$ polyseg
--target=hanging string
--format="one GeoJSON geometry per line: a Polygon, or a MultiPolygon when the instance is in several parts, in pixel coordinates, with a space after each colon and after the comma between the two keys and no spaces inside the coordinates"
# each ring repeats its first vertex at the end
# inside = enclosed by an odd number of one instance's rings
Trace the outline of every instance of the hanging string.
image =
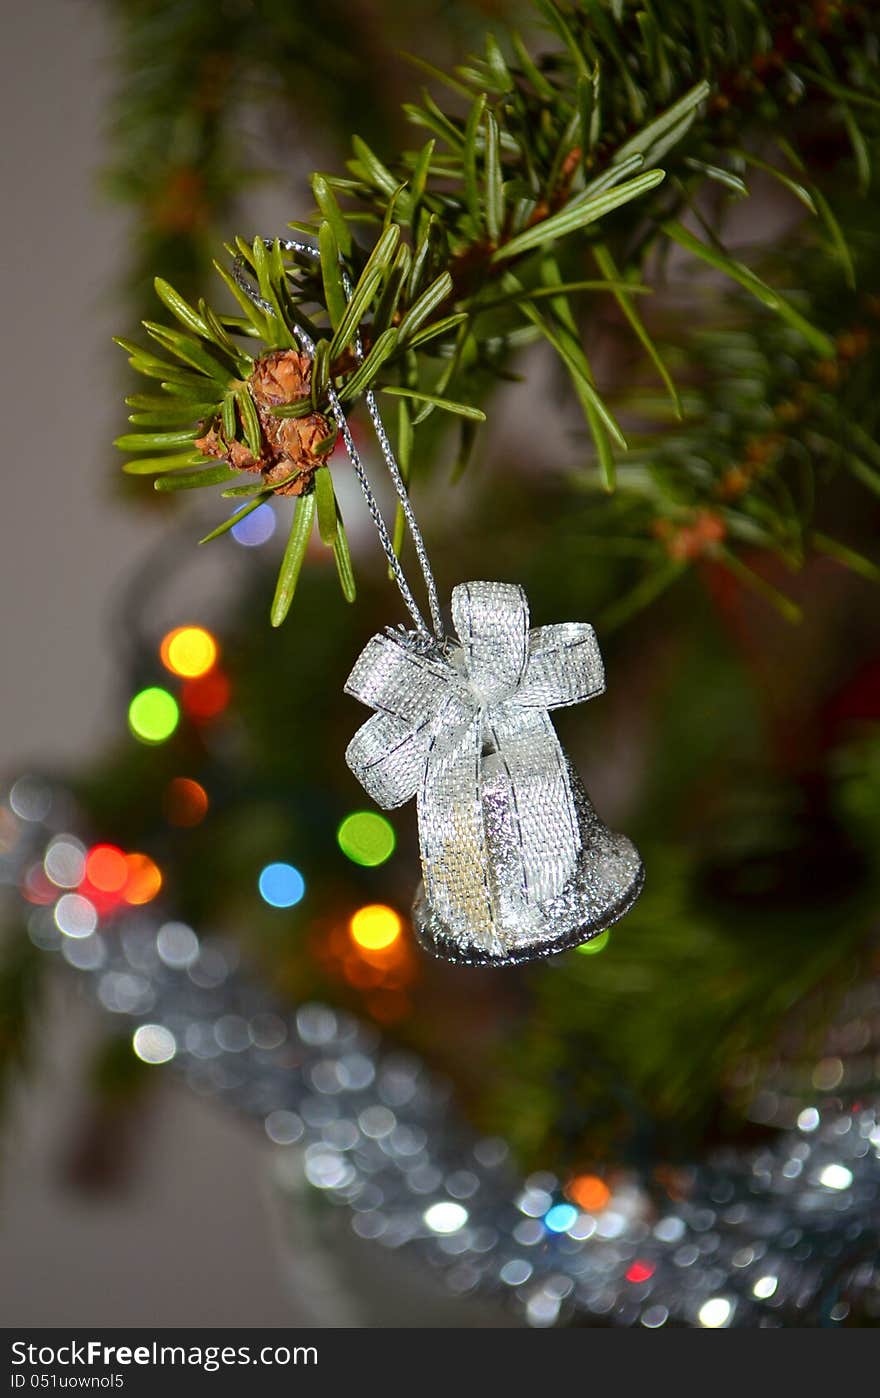
{"type": "MultiPolygon", "coordinates": [[[[379,537],[380,543],[403,600],[419,632],[430,638],[431,633],[416,602],[395,549],[353,437],[343,408],[332,382],[328,378],[327,395],[331,410],[379,537]]],[[[445,635],[437,587],[421,531],[415,516],[406,486],[372,389],[367,389],[364,395],[376,437],[410,534],[425,584],[434,636],[441,642],[445,635]]],[[[237,256],[232,269],[236,284],[263,313],[276,316],[275,308],[257,292],[249,278],[243,257],[237,256]]],[[[283,250],[299,252],[320,262],[319,251],[308,244],[286,239],[278,241],[283,250]]],[[[294,323],[291,329],[302,349],[314,360],[316,344],[302,327],[294,323]]],[[[354,351],[358,364],[365,358],[359,330],[354,338],[354,351]]],[[[345,293],[350,298],[353,287],[346,271],[342,266],[340,270],[345,293]]],[[[274,245],[268,240],[263,240],[269,249],[274,245]]]]}

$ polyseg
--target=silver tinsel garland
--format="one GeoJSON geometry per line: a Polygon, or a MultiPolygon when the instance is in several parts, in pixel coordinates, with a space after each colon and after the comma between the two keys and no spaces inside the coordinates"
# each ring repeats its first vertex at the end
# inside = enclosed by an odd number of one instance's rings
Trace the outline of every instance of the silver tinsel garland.
{"type": "Polygon", "coordinates": [[[280,1150],[297,1152],[307,1180],[333,1204],[348,1211],[353,1232],[379,1246],[412,1252],[455,1294],[490,1292],[503,1295],[529,1325],[586,1324],[707,1327],[835,1325],[854,1317],[869,1325],[880,1317],[880,981],[870,981],[849,994],[826,1057],[812,1067],[809,1097],[780,1071],[756,1099],[754,1114],[768,1129],[766,1145],[726,1151],[676,1172],[675,1199],[659,1194],[657,1182],[633,1172],[616,1180],[601,1208],[592,1213],[570,1202],[550,1170],[520,1179],[503,1141],[475,1136],[457,1119],[446,1085],[412,1054],[395,1050],[370,1026],[324,1005],[281,1006],[239,969],[233,949],[151,910],[131,908],[105,919],[76,889],[83,846],[73,833],[70,802],[62,790],[23,778],[10,791],[0,834],[0,877],[14,899],[39,885],[42,901],[20,900],[30,940],[82,973],[100,1005],[131,1027],[133,1051],[147,1063],[173,1065],[193,1091],[219,1100],[255,1119],[280,1150]]]}

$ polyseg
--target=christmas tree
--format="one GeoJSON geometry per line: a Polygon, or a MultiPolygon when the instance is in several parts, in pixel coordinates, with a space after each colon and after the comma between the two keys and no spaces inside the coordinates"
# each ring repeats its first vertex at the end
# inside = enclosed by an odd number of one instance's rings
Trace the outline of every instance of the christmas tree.
{"type": "MultiPolygon", "coordinates": [[[[121,448],[128,477],[149,477],[169,515],[170,547],[132,587],[125,623],[132,640],[130,732],[72,783],[95,839],[76,890],[105,912],[95,850],[138,851],[124,876],[129,908],[166,897],[182,925],[221,930],[281,1002],[320,1001],[368,1020],[451,1078],[472,1128],[504,1139],[520,1168],[554,1176],[543,1212],[550,1233],[578,1227],[559,1208],[594,1217],[634,1177],[658,1217],[688,1191],[688,1170],[716,1149],[748,1149],[830,1101],[849,1113],[870,1088],[871,1014],[850,1008],[875,966],[880,834],[877,395],[880,271],[875,160],[880,149],[879,14],[868,4],[588,0],[512,7],[464,58],[481,18],[459,3],[446,51],[415,62],[402,128],[383,96],[385,67],[359,63],[356,35],[331,10],[267,3],[235,20],[204,4],[115,2],[127,74],[115,107],[113,188],[145,213],[129,289],[146,331],[119,337],[134,372],[121,448]],[[379,411],[404,483],[388,534],[406,577],[418,573],[406,516],[415,507],[444,597],[465,577],[522,582],[536,622],[593,619],[610,681],[605,700],[560,718],[559,729],[606,817],[634,836],[646,866],[645,892],[623,922],[562,956],[504,972],[442,966],[416,948],[407,927],[418,860],[412,813],[386,818],[370,806],[342,759],[361,718],[341,686],[366,638],[398,618],[398,598],[356,492],[338,411],[374,479],[384,470],[372,429],[379,411]],[[264,112],[268,158],[283,163],[286,134],[320,119],[351,142],[331,169],[312,174],[286,231],[249,229],[243,130],[255,98],[264,112]],[[210,494],[214,517],[201,542],[251,562],[216,589],[206,624],[159,627],[144,603],[199,536],[189,506],[195,490],[210,494]],[[279,524],[289,535],[281,557],[254,547],[279,524]]],[[[2,971],[3,1045],[19,1061],[42,960],[39,938],[10,937],[2,971]]],[[[142,1070],[111,1041],[107,1091],[134,1091],[142,1070]]],[[[607,1310],[628,1321],[650,1312],[617,1300],[607,1310]]],[[[556,1320],[567,1292],[528,1318],[556,1320]]]]}

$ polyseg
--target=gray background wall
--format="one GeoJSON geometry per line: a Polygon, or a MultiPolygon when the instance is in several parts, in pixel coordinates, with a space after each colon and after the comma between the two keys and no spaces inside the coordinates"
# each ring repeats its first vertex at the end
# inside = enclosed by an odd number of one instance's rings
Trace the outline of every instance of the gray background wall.
{"type": "MultiPolygon", "coordinates": [[[[99,8],[82,0],[37,0],[4,10],[2,108],[4,368],[0,380],[4,466],[0,532],[0,673],[2,677],[1,772],[11,775],[38,765],[78,764],[102,742],[113,692],[114,659],[106,628],[113,591],[154,538],[159,525],[114,501],[106,482],[109,439],[116,425],[112,331],[119,328],[112,297],[126,233],[123,216],[103,203],[97,188],[109,41],[99,8]]],[[[169,1084],[161,1088],[142,1139],[132,1141],[133,1167],[116,1196],[91,1198],[72,1191],[62,1170],[80,1121],[80,1083],[96,1024],[71,977],[59,976],[51,997],[35,1071],[17,1094],[3,1162],[0,1201],[0,1325],[283,1325],[303,1313],[281,1281],[276,1245],[277,1219],[265,1205],[267,1152],[253,1133],[169,1084]]]]}

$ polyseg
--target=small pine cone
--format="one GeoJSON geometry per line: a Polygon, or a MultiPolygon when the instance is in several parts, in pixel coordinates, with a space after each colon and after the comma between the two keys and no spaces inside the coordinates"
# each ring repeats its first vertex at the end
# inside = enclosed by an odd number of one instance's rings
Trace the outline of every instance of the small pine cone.
{"type": "Polygon", "coordinates": [[[292,350],[283,350],[270,353],[256,360],[250,380],[250,388],[258,409],[296,402],[307,396],[311,390],[311,360],[305,355],[292,350]]]}
{"type": "Polygon", "coordinates": [[[204,455],[225,460],[231,467],[241,470],[256,471],[262,468],[262,462],[256,459],[245,444],[234,440],[230,444],[215,424],[204,436],[196,439],[195,445],[204,455]]]}
{"type": "Polygon", "coordinates": [[[654,528],[655,535],[663,541],[670,559],[680,562],[691,562],[712,552],[714,546],[723,540],[726,535],[726,527],[721,516],[710,510],[697,510],[689,523],[670,527],[670,522],[665,520],[656,521],[654,528]]]}
{"type": "Polygon", "coordinates": [[[255,458],[246,445],[238,441],[228,442],[216,423],[195,445],[206,455],[220,458],[236,469],[261,472],[267,485],[277,487],[279,494],[301,495],[310,489],[315,470],[326,464],[327,457],[316,450],[332,433],[331,423],[323,414],[312,412],[300,418],[282,418],[271,414],[272,407],[303,401],[311,392],[311,359],[293,350],[282,350],[269,353],[256,360],[248,385],[256,407],[261,427],[261,454],[255,458]]]}
{"type": "Polygon", "coordinates": [[[275,487],[276,494],[298,496],[310,493],[314,475],[314,471],[300,471],[292,476],[294,468],[288,460],[281,460],[263,471],[263,478],[267,486],[275,487]]]}
{"type": "Polygon", "coordinates": [[[267,480],[282,480],[295,469],[299,470],[301,476],[280,488],[278,493],[300,495],[309,488],[315,471],[326,464],[327,456],[318,454],[317,449],[332,432],[331,424],[323,414],[311,413],[300,419],[271,419],[276,428],[272,435],[277,454],[277,464],[273,466],[267,475],[267,480]]]}
{"type": "Polygon", "coordinates": [[[725,500],[735,500],[744,494],[748,489],[752,479],[750,471],[743,465],[734,465],[727,469],[719,482],[716,493],[721,498],[725,500]]]}

